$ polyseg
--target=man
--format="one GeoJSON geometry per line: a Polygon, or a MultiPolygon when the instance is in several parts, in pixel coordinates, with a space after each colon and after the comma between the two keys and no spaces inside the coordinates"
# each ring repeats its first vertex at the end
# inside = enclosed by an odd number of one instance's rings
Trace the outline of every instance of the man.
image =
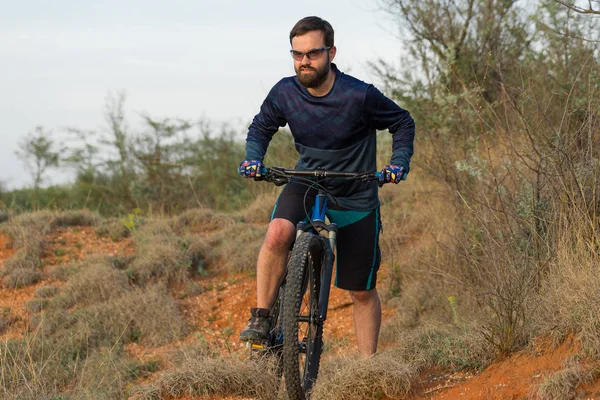
{"type": "MultiPolygon", "coordinates": [[[[246,156],[239,168],[240,175],[249,178],[260,177],[263,160],[270,140],[280,127],[289,124],[300,159],[295,169],[313,169],[320,168],[340,171],[361,172],[376,170],[376,130],[388,129],[393,136],[393,152],[390,164],[381,170],[384,181],[396,183],[406,178],[412,153],[415,125],[410,115],[372,86],[339,71],[333,62],[336,52],[333,27],[326,21],[313,16],[301,19],[289,33],[296,76],[281,79],[271,90],[249,128],[246,144],[246,156]]],[[[381,319],[381,307],[376,288],[376,275],[381,259],[378,242],[380,228],[378,186],[376,182],[346,182],[333,184],[327,189],[336,196],[336,208],[329,211],[329,219],[338,224],[336,286],[349,291],[353,304],[354,323],[359,353],[364,356],[373,355],[376,351],[381,319]]],[[[275,300],[278,287],[284,276],[289,249],[294,239],[296,224],[304,218],[304,210],[313,207],[315,191],[305,198],[306,187],[292,182],[285,186],[276,204],[257,262],[257,307],[252,309],[248,326],[240,334],[241,341],[262,342],[268,336],[269,310],[275,300]]]]}

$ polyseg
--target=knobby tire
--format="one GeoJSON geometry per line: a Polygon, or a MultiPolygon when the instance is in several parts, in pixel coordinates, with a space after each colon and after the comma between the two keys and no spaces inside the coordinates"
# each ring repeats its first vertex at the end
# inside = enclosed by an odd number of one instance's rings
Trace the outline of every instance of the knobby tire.
{"type": "Polygon", "coordinates": [[[317,376],[323,344],[322,338],[323,326],[322,321],[318,321],[318,311],[321,267],[328,245],[322,237],[309,233],[303,233],[296,241],[288,266],[286,288],[283,309],[283,369],[287,393],[290,400],[303,400],[307,398],[317,376]]]}

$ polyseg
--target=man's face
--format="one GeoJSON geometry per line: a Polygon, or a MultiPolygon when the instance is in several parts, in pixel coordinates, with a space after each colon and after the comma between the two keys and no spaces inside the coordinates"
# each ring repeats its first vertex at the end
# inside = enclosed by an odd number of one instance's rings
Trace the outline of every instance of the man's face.
{"type": "MultiPolygon", "coordinates": [[[[320,52],[318,56],[311,60],[306,55],[300,60],[294,59],[294,69],[301,84],[308,88],[315,88],[325,81],[330,70],[330,63],[335,53],[335,46],[330,49],[320,52]]],[[[309,31],[306,34],[292,38],[292,49],[304,53],[317,49],[325,47],[324,36],[321,31],[309,31]]]]}

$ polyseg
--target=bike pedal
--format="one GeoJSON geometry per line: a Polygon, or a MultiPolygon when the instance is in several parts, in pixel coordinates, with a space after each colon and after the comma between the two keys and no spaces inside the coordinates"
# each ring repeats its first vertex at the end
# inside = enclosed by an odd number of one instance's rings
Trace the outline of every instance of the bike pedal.
{"type": "Polygon", "coordinates": [[[263,344],[253,343],[249,343],[250,347],[253,349],[257,349],[261,350],[265,349],[265,345],[263,344]]]}

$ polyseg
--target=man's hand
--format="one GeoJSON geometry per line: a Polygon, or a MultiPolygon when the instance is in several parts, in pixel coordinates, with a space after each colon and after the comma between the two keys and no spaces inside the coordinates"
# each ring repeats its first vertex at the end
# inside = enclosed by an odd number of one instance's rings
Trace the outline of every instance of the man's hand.
{"type": "Polygon", "coordinates": [[[238,173],[243,177],[248,178],[261,178],[262,174],[261,172],[264,167],[262,161],[258,160],[244,160],[240,165],[238,169],[238,173]]]}
{"type": "Polygon", "coordinates": [[[391,164],[384,167],[381,171],[380,181],[385,182],[397,184],[402,180],[406,179],[406,174],[404,167],[391,164]]]}

